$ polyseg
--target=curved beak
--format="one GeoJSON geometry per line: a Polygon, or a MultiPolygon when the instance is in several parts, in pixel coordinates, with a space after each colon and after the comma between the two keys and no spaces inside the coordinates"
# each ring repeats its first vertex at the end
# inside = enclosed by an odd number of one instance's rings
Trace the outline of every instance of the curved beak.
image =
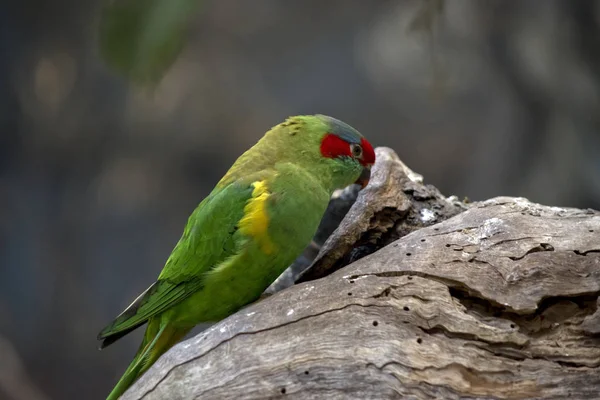
{"type": "Polygon", "coordinates": [[[371,166],[366,166],[368,167],[363,167],[361,174],[355,183],[360,185],[362,187],[360,188],[365,188],[369,182],[370,178],[371,166]]]}

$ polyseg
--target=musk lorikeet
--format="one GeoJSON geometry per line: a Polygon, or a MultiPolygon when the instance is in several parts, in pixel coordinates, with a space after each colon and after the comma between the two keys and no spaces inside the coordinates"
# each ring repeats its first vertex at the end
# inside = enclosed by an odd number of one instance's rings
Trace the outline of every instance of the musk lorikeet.
{"type": "Polygon", "coordinates": [[[316,231],[333,191],[353,183],[375,162],[375,154],[372,146],[358,131],[345,123],[328,116],[292,116],[266,133],[262,139],[239,158],[211,192],[192,213],[179,240],[156,281],[97,336],[104,348],[143,324],[148,323],[143,340],[135,357],[107,399],[115,400],[167,350],[180,340],[198,323],[218,321],[259,298],[263,291],[289,266],[308,244],[316,231]]]}

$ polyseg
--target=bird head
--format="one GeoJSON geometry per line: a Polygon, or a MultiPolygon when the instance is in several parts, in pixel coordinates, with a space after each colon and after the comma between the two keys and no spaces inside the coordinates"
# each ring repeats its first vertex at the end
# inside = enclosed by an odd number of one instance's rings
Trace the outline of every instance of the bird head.
{"type": "Polygon", "coordinates": [[[279,159],[295,163],[302,166],[323,184],[324,188],[331,192],[356,182],[365,187],[370,177],[370,169],[375,161],[375,153],[371,144],[355,129],[349,125],[332,117],[323,115],[292,116],[272,129],[266,136],[266,140],[279,141],[279,159]]]}
{"type": "Polygon", "coordinates": [[[368,183],[370,176],[370,171],[371,167],[375,162],[375,153],[371,144],[355,129],[349,125],[332,117],[321,115],[314,116],[324,122],[327,126],[320,142],[320,152],[323,157],[331,159],[348,167],[352,170],[356,169],[360,165],[360,174],[355,181],[363,187],[368,183]]]}

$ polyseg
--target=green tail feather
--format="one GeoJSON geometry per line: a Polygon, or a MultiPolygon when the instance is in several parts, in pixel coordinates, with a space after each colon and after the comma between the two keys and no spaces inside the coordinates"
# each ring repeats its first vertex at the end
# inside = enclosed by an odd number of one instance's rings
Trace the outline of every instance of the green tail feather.
{"type": "MultiPolygon", "coordinates": [[[[156,346],[158,340],[164,333],[167,326],[165,324],[157,333],[150,343],[148,343],[149,338],[145,335],[144,339],[139,349],[134,358],[123,375],[109,395],[106,400],[117,400],[135,381],[140,376],[156,361],[160,355],[170,347],[156,346]]],[[[160,340],[161,344],[166,342],[160,340]]]]}

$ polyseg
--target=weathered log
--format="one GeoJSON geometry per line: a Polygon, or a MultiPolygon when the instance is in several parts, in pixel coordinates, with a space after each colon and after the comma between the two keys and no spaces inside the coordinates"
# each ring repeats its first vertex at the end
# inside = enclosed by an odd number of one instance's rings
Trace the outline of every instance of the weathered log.
{"type": "MultiPolygon", "coordinates": [[[[330,399],[516,399],[545,398],[600,399],[600,213],[596,211],[542,206],[520,198],[500,197],[465,207],[436,193],[430,201],[448,203],[450,212],[466,210],[442,222],[420,227],[403,236],[400,227],[419,214],[417,198],[399,199],[400,193],[413,196],[400,188],[408,184],[403,173],[382,183],[378,193],[395,193],[386,200],[391,205],[381,208],[367,199],[369,191],[362,192],[336,232],[330,237],[305,277],[328,276],[292,286],[246,308],[170,350],[124,395],[122,399],[263,399],[267,398],[330,399]],[[383,232],[374,243],[386,246],[344,267],[351,253],[376,231],[383,232]],[[403,210],[391,221],[377,216],[394,214],[393,206],[403,210]]],[[[418,190],[423,190],[418,179],[412,181],[418,190]]]]}

